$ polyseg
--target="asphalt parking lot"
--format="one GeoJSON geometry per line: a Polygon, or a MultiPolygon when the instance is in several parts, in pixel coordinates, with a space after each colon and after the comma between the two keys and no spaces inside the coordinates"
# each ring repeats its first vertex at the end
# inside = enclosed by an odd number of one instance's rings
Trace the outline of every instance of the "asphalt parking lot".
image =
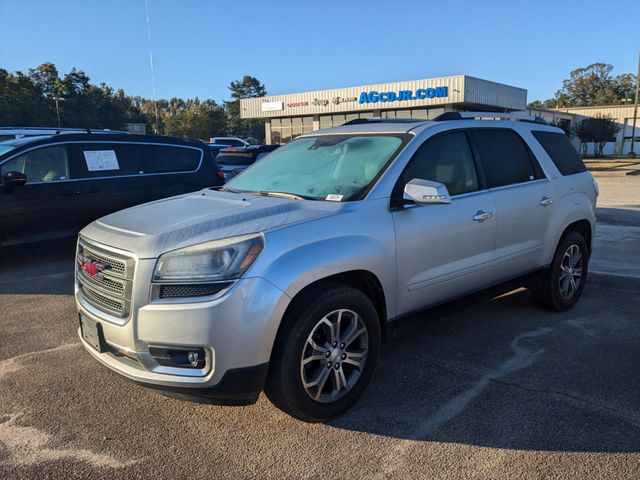
{"type": "Polygon", "coordinates": [[[0,478],[279,478],[591,478],[640,479],[640,187],[640,177],[600,177],[601,194],[598,229],[590,276],[583,298],[573,310],[559,314],[538,309],[522,289],[481,304],[467,302],[454,311],[426,312],[403,323],[385,347],[373,383],[353,410],[327,424],[304,424],[281,413],[263,396],[251,407],[222,407],[187,403],[153,394],[123,380],[94,361],[83,350],[76,337],[77,319],[72,296],[73,241],[11,249],[0,258],[0,478]]]}

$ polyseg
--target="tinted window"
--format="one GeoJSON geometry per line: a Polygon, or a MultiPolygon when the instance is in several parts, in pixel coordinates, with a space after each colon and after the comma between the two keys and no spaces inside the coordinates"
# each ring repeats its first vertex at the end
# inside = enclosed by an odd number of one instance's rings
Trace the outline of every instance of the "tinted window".
{"type": "Polygon", "coordinates": [[[564,133],[558,133],[542,131],[532,131],[534,136],[542,146],[554,163],[562,175],[569,175],[586,171],[586,168],[579,155],[567,137],[564,133]]]}
{"type": "Polygon", "coordinates": [[[69,166],[67,150],[66,146],[54,146],[33,150],[17,157],[3,164],[0,168],[0,173],[3,174],[10,171],[14,171],[24,173],[27,178],[27,184],[31,183],[52,182],[65,180],[69,178],[69,166]]]}
{"type": "Polygon", "coordinates": [[[221,152],[216,158],[217,163],[221,165],[234,166],[247,166],[253,163],[253,152],[241,152],[233,153],[221,152]]]}
{"type": "Polygon", "coordinates": [[[110,176],[133,175],[189,171],[195,170],[199,165],[201,154],[199,149],[186,148],[174,146],[124,143],[88,143],[79,145],[80,169],[80,177],[85,178],[106,177],[110,176]]]}
{"type": "Polygon", "coordinates": [[[175,146],[153,145],[141,145],[140,147],[145,151],[145,173],[187,172],[196,170],[200,162],[201,152],[199,149],[179,147],[175,146]]]}
{"type": "Polygon", "coordinates": [[[244,146],[244,143],[240,141],[235,139],[230,139],[225,138],[221,139],[217,139],[212,143],[218,144],[232,146],[244,146]]]}
{"type": "Polygon", "coordinates": [[[472,130],[473,136],[479,149],[488,187],[491,188],[531,181],[542,176],[536,173],[527,147],[522,139],[516,132],[509,130],[472,130]]]}
{"type": "Polygon", "coordinates": [[[79,160],[79,176],[83,178],[90,178],[140,174],[144,172],[144,161],[139,146],[134,144],[114,143],[84,143],[76,145],[77,151],[77,157],[79,160]]]}
{"type": "Polygon", "coordinates": [[[415,178],[439,182],[445,184],[451,196],[478,190],[477,174],[473,157],[468,141],[464,132],[456,132],[437,136],[428,140],[417,151],[402,175],[402,189],[406,183],[415,178]]]}

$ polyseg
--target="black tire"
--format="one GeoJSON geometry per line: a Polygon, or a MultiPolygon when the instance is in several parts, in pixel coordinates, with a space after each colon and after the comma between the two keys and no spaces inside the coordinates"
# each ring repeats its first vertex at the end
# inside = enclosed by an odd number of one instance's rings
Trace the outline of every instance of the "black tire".
{"type": "MultiPolygon", "coordinates": [[[[543,273],[542,284],[540,288],[531,289],[531,293],[535,303],[542,307],[553,310],[560,311],[564,311],[571,308],[576,304],[580,297],[587,279],[589,255],[589,250],[586,242],[582,235],[574,231],[569,231],[562,238],[555,253],[551,266],[543,273]],[[561,277],[563,274],[563,264],[566,269],[566,261],[569,249],[577,247],[580,253],[580,260],[575,266],[580,266],[581,272],[581,276],[575,290],[572,286],[568,286],[571,293],[568,297],[561,287],[561,277]]],[[[569,281],[565,275],[562,282],[566,285],[565,281],[569,281]]]]}
{"type": "MultiPolygon", "coordinates": [[[[368,297],[357,289],[340,284],[331,283],[312,290],[295,299],[292,307],[284,318],[275,341],[265,392],[273,404],[293,417],[310,422],[321,422],[345,412],[357,401],[367,386],[374,372],[380,352],[381,338],[379,317],[374,306],[368,297]],[[366,350],[366,358],[361,369],[340,363],[346,356],[336,357],[342,378],[351,378],[353,382],[349,389],[344,388],[341,397],[334,400],[316,401],[303,385],[302,376],[308,374],[306,368],[315,368],[314,373],[321,374],[325,359],[311,362],[306,367],[302,366],[303,353],[307,353],[309,348],[315,352],[307,341],[313,331],[318,333],[317,326],[319,321],[332,312],[341,309],[349,310],[343,314],[348,321],[344,323],[343,328],[353,324],[366,327],[366,350]],[[353,316],[350,312],[356,313],[358,317],[353,316]],[[357,370],[355,377],[350,376],[357,370]]],[[[328,366],[326,375],[331,376],[325,381],[334,383],[322,387],[335,389],[338,379],[334,378],[334,371],[328,366]]],[[[326,355],[337,355],[339,351],[333,352],[329,339],[330,354],[317,352],[326,355]]],[[[362,333],[356,342],[362,342],[362,333]]],[[[315,390],[325,395],[320,388],[315,390]]],[[[326,364],[330,364],[328,357],[326,364]]]]}

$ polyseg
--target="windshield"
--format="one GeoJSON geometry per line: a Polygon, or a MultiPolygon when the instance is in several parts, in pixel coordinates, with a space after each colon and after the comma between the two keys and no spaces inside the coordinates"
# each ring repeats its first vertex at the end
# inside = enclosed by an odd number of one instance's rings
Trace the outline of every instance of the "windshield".
{"type": "Polygon", "coordinates": [[[361,135],[326,135],[314,137],[301,137],[274,151],[236,177],[225,186],[224,190],[243,192],[275,192],[295,194],[301,197],[320,200],[346,201],[358,199],[404,144],[402,136],[388,135],[361,135]]]}
{"type": "Polygon", "coordinates": [[[2,155],[14,149],[16,147],[9,145],[4,145],[0,143],[0,155],[2,155]]]}

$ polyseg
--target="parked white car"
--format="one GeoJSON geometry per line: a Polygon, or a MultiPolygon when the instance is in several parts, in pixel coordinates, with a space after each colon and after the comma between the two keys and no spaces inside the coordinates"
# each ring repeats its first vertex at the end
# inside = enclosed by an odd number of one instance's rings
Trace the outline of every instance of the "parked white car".
{"type": "Polygon", "coordinates": [[[243,147],[248,146],[251,144],[244,140],[237,137],[211,137],[208,143],[219,145],[226,145],[232,147],[243,147]]]}
{"type": "Polygon", "coordinates": [[[492,286],[528,286],[536,303],[554,310],[568,310],[578,301],[584,288],[594,232],[597,185],[562,130],[531,119],[475,120],[472,114],[447,113],[434,121],[404,120],[357,120],[339,127],[302,135],[260,160],[220,189],[208,189],[127,209],[93,222],[81,232],[78,243],[75,296],[80,315],[82,343],[95,359],[136,383],[180,396],[210,402],[243,404],[255,402],[263,388],[273,403],[297,418],[319,422],[346,411],[361,395],[373,375],[385,333],[399,318],[492,286]]]}

